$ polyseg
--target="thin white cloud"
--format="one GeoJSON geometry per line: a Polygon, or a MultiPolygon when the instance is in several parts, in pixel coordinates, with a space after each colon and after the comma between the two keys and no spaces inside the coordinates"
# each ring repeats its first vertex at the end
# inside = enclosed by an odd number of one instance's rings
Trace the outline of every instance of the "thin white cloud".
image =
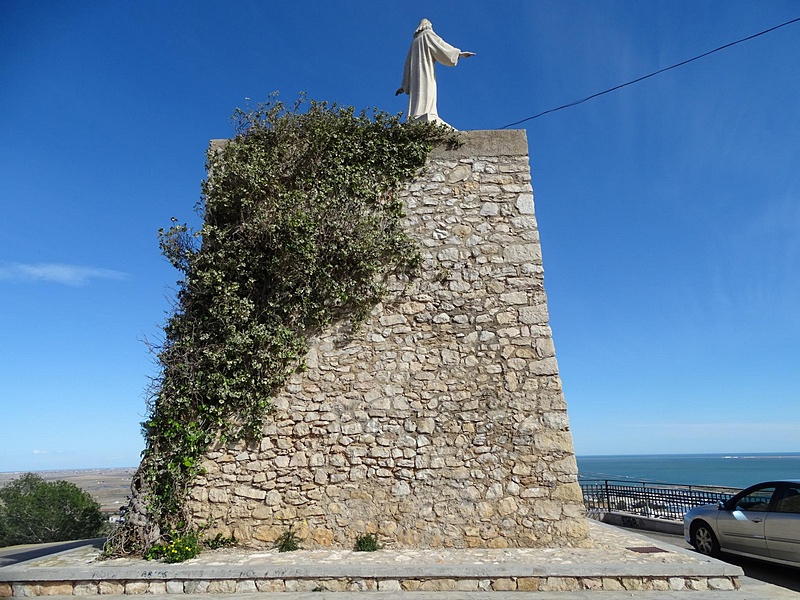
{"type": "Polygon", "coordinates": [[[36,455],[46,454],[49,453],[45,450],[33,450],[33,452],[32,453],[36,455]]]}
{"type": "Polygon", "coordinates": [[[100,268],[56,263],[40,263],[30,264],[11,262],[0,262],[0,281],[50,282],[73,286],[79,286],[95,279],[106,279],[119,280],[127,278],[128,274],[118,271],[100,268]]]}

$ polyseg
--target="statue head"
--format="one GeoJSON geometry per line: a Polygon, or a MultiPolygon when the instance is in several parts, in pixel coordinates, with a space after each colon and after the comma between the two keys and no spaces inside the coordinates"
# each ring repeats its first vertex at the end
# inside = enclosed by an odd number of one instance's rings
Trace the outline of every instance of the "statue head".
{"type": "Polygon", "coordinates": [[[426,30],[432,30],[432,23],[427,19],[422,19],[414,33],[414,37],[415,36],[426,30]]]}

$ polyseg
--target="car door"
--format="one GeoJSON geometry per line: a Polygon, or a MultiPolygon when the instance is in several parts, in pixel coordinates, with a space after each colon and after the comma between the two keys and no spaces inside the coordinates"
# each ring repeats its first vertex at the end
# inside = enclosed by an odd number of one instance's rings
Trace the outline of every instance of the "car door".
{"type": "Polygon", "coordinates": [[[729,509],[720,510],[717,519],[717,524],[720,545],[723,551],[727,550],[768,557],[769,553],[765,537],[765,521],[767,517],[771,500],[776,488],[775,484],[756,487],[746,490],[732,499],[729,509]]]}
{"type": "Polygon", "coordinates": [[[780,487],[776,496],[773,508],[765,522],[765,535],[770,557],[775,559],[795,562],[800,564],[800,483],[791,483],[780,487]]]}

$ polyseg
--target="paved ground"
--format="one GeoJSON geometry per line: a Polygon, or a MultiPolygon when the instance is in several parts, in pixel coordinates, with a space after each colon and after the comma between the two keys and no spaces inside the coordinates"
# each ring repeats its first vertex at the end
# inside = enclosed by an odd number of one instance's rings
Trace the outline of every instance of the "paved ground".
{"type": "Polygon", "coordinates": [[[41,544],[18,545],[10,547],[0,548],[0,568],[5,566],[32,560],[38,558],[47,556],[73,549],[88,546],[92,546],[96,548],[101,548],[106,538],[98,538],[94,540],[86,540],[67,542],[60,542],[41,544]]]}
{"type": "MultiPolygon", "coordinates": [[[[215,594],[181,595],[182,599],[195,600],[263,600],[267,597],[279,600],[387,600],[395,598],[407,600],[613,600],[797,600],[798,594],[761,583],[744,585],[740,590],[733,592],[712,591],[708,592],[695,591],[685,592],[633,592],[629,591],[611,592],[596,591],[570,592],[422,592],[288,592],[241,594],[215,594]]],[[[102,600],[130,600],[137,597],[104,595],[102,600]]],[[[74,600],[76,596],[50,596],[48,600],[74,600]]]]}
{"type": "MultiPolygon", "coordinates": [[[[482,571],[512,568],[519,564],[536,565],[545,572],[555,570],[576,573],[601,570],[610,564],[627,564],[629,568],[647,571],[653,568],[701,571],[713,565],[708,559],[690,550],[672,545],[662,540],[643,536],[641,531],[632,532],[593,522],[592,528],[595,549],[548,549],[449,551],[443,550],[385,551],[369,554],[346,551],[304,551],[292,553],[257,552],[234,549],[206,553],[182,565],[167,565],[131,559],[91,563],[99,550],[91,546],[38,558],[0,569],[4,572],[26,570],[31,572],[109,569],[123,572],[129,569],[165,572],[175,570],[205,574],[265,567],[303,572],[309,569],[320,571],[355,564],[367,571],[401,570],[415,564],[422,564],[432,573],[462,569],[470,576],[478,577],[482,571]],[[657,547],[668,552],[635,552],[631,548],[657,547]]],[[[736,591],[665,591],[495,592],[282,592],[270,595],[283,600],[383,600],[396,597],[417,600],[491,599],[496,600],[563,600],[567,598],[581,600],[619,600],[632,598],[670,600],[800,600],[800,593],[744,576],[741,589],[736,591]]],[[[230,599],[245,600],[262,600],[265,593],[241,593],[237,594],[183,594],[194,600],[230,599]]],[[[131,600],[131,596],[104,595],[104,600],[131,600]]],[[[685,546],[681,540],[669,539],[685,546]]]]}
{"type": "MultiPolygon", "coordinates": [[[[722,560],[741,567],[747,577],[761,582],[778,586],[797,593],[796,597],[800,598],[800,569],[779,565],[775,565],[762,561],[753,560],[730,554],[722,555],[722,560]]],[[[661,533],[638,530],[629,530],[629,531],[682,548],[688,551],[692,551],[692,547],[680,536],[675,536],[661,533]]]]}
{"type": "MultiPolygon", "coordinates": [[[[667,550],[659,550],[651,540],[642,536],[641,532],[626,530],[590,520],[591,547],[584,548],[432,549],[386,549],[373,553],[355,552],[343,549],[305,550],[283,553],[273,550],[250,550],[236,547],[204,552],[196,558],[173,565],[133,558],[126,558],[97,561],[100,551],[98,545],[88,545],[76,550],[54,554],[29,561],[18,567],[31,571],[54,569],[68,570],[89,568],[98,571],[141,570],[178,571],[224,570],[231,571],[263,566],[288,569],[303,565],[312,565],[316,568],[355,564],[370,568],[397,567],[409,565],[437,565],[445,569],[469,564],[474,568],[503,564],[512,565],[540,565],[551,570],[577,570],[580,565],[594,568],[609,564],[636,566],[645,571],[655,565],[671,565],[676,570],[692,571],[719,570],[719,562],[694,552],[671,547],[667,550]]],[[[726,574],[737,574],[735,567],[726,574]]]]}

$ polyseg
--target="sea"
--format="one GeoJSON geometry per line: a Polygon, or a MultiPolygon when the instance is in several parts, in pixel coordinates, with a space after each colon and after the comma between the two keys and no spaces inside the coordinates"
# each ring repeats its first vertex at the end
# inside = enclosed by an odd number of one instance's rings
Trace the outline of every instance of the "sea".
{"type": "Polygon", "coordinates": [[[763,481],[786,479],[800,479],[800,452],[794,453],[691,454],[631,455],[605,456],[577,456],[580,482],[602,480],[717,486],[736,488],[744,488],[763,481]]]}

